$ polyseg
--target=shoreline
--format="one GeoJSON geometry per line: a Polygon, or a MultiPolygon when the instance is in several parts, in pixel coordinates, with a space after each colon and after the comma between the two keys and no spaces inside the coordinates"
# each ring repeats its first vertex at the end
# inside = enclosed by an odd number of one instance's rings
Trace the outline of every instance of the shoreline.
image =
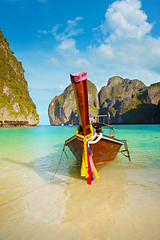
{"type": "Polygon", "coordinates": [[[28,127],[32,126],[36,126],[40,123],[39,122],[34,124],[30,124],[29,121],[22,121],[8,120],[3,120],[5,121],[0,120],[0,128],[11,127],[25,127],[30,126],[28,127]]]}
{"type": "MultiPolygon", "coordinates": [[[[113,125],[160,125],[160,123],[111,123],[110,126],[113,125]]],[[[65,125],[58,124],[60,125],[55,125],[49,124],[51,125],[40,125],[43,126],[79,126],[76,124],[71,125],[69,124],[63,124],[65,125]]]]}
{"type": "MultiPolygon", "coordinates": [[[[45,125],[41,124],[42,125],[36,124],[22,124],[18,123],[12,124],[1,124],[1,120],[0,122],[0,129],[3,128],[12,128],[23,127],[21,128],[26,127],[42,127],[46,126],[51,127],[49,126],[54,127],[66,127],[70,126],[68,127],[79,126],[75,124],[71,125],[57,125],[43,124],[45,125]]],[[[136,125],[160,125],[160,123],[115,123],[111,124],[111,126],[113,125],[114,126],[133,125],[133,126],[136,125]]],[[[20,120],[19,122],[21,122],[20,120]]]]}

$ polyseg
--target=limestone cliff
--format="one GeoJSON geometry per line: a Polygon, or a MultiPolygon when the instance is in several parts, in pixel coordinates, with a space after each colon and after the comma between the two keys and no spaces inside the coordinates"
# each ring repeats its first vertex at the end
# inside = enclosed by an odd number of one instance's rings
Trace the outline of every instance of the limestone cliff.
{"type": "MultiPolygon", "coordinates": [[[[78,119],[76,103],[74,95],[74,93],[71,83],[64,91],[63,93],[58,96],[55,96],[52,100],[49,106],[48,111],[49,118],[51,126],[52,125],[71,124],[78,124],[78,119]]],[[[97,89],[95,85],[89,81],[88,82],[88,88],[89,108],[89,112],[92,114],[98,114],[99,105],[98,100],[98,94],[97,89]]]]}
{"type": "Polygon", "coordinates": [[[24,77],[24,71],[21,62],[18,61],[14,54],[9,47],[9,45],[1,30],[0,31],[0,126],[36,126],[39,122],[39,117],[37,112],[36,107],[31,98],[29,94],[27,83],[24,77]]]}
{"type": "Polygon", "coordinates": [[[160,83],[155,83],[148,87],[146,87],[144,83],[138,80],[133,80],[125,79],[118,77],[113,77],[108,80],[108,84],[100,90],[99,94],[100,110],[100,114],[105,114],[110,111],[111,119],[111,123],[160,123],[160,111],[159,107],[160,103],[159,104],[160,96],[160,83]]]}
{"type": "MultiPolygon", "coordinates": [[[[109,111],[111,118],[111,124],[131,124],[160,123],[160,83],[155,83],[148,87],[140,80],[135,80],[125,79],[116,76],[109,79],[107,85],[101,88],[100,93],[99,91],[97,100],[97,88],[88,80],[89,90],[89,112],[94,115],[95,114],[102,114],[107,115],[109,111]]],[[[67,124],[71,123],[78,124],[77,108],[76,107],[73,90],[71,85],[65,89],[65,91],[60,95],[55,97],[51,102],[49,109],[49,116],[51,125],[67,124]]],[[[107,116],[105,121],[108,122],[107,116]]]]}

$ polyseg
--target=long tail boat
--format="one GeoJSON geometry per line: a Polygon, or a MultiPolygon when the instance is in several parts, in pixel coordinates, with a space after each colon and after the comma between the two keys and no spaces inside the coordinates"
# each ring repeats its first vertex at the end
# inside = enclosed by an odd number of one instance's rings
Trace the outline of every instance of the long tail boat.
{"type": "Polygon", "coordinates": [[[68,146],[71,151],[79,162],[82,163],[81,170],[81,176],[87,177],[87,183],[90,184],[92,180],[98,178],[97,170],[101,167],[106,163],[115,159],[121,147],[125,142],[121,140],[117,139],[113,136],[109,135],[104,135],[103,132],[98,130],[101,129],[101,126],[95,124],[96,130],[90,123],[89,117],[88,102],[88,91],[87,72],[80,72],[76,73],[70,74],[71,81],[73,86],[78,112],[79,120],[79,125],[75,135],[65,141],[65,146],[68,146]]]}

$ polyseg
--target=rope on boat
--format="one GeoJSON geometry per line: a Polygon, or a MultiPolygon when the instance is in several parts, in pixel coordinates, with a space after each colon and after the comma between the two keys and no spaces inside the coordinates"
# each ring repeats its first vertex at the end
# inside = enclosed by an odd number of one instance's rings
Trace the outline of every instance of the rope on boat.
{"type": "Polygon", "coordinates": [[[57,173],[60,166],[63,154],[63,152],[64,152],[67,158],[68,158],[68,157],[65,151],[65,144],[64,144],[60,159],[58,163],[58,165],[54,174],[49,181],[42,185],[32,190],[20,195],[19,196],[12,199],[8,201],[1,204],[0,203],[0,207],[2,207],[12,202],[16,201],[16,200],[29,194],[34,192],[39,189],[42,188],[51,182],[55,177],[57,173]]]}
{"type": "Polygon", "coordinates": [[[128,147],[127,142],[126,140],[122,140],[123,143],[124,141],[124,148],[126,149],[118,151],[123,154],[123,155],[129,159],[130,162],[131,160],[131,159],[128,147]],[[124,153],[127,152],[127,154],[124,153]]]}
{"type": "Polygon", "coordinates": [[[97,134],[98,137],[97,138],[96,140],[89,141],[89,144],[94,144],[100,141],[103,136],[101,132],[99,135],[97,134]]]}

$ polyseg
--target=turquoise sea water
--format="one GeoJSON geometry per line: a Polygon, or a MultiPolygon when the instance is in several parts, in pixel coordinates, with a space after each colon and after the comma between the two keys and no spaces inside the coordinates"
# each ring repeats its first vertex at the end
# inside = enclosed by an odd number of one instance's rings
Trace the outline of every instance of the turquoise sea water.
{"type": "MultiPolygon", "coordinates": [[[[64,154],[58,171],[50,183],[49,181],[56,171],[62,153],[63,145],[65,140],[75,134],[77,126],[45,126],[21,128],[0,128],[0,177],[0,239],[108,239],[112,240],[123,239],[146,239],[144,240],[160,239],[160,232],[159,228],[160,214],[160,125],[114,125],[116,132],[115,137],[121,139],[127,140],[132,162],[119,153],[116,159],[103,167],[99,172],[99,179],[93,181],[92,186],[87,186],[85,179],[80,178],[80,167],[66,146],[66,152],[69,158],[64,154]]],[[[104,129],[106,135],[108,132],[107,128],[104,129]]]]}

